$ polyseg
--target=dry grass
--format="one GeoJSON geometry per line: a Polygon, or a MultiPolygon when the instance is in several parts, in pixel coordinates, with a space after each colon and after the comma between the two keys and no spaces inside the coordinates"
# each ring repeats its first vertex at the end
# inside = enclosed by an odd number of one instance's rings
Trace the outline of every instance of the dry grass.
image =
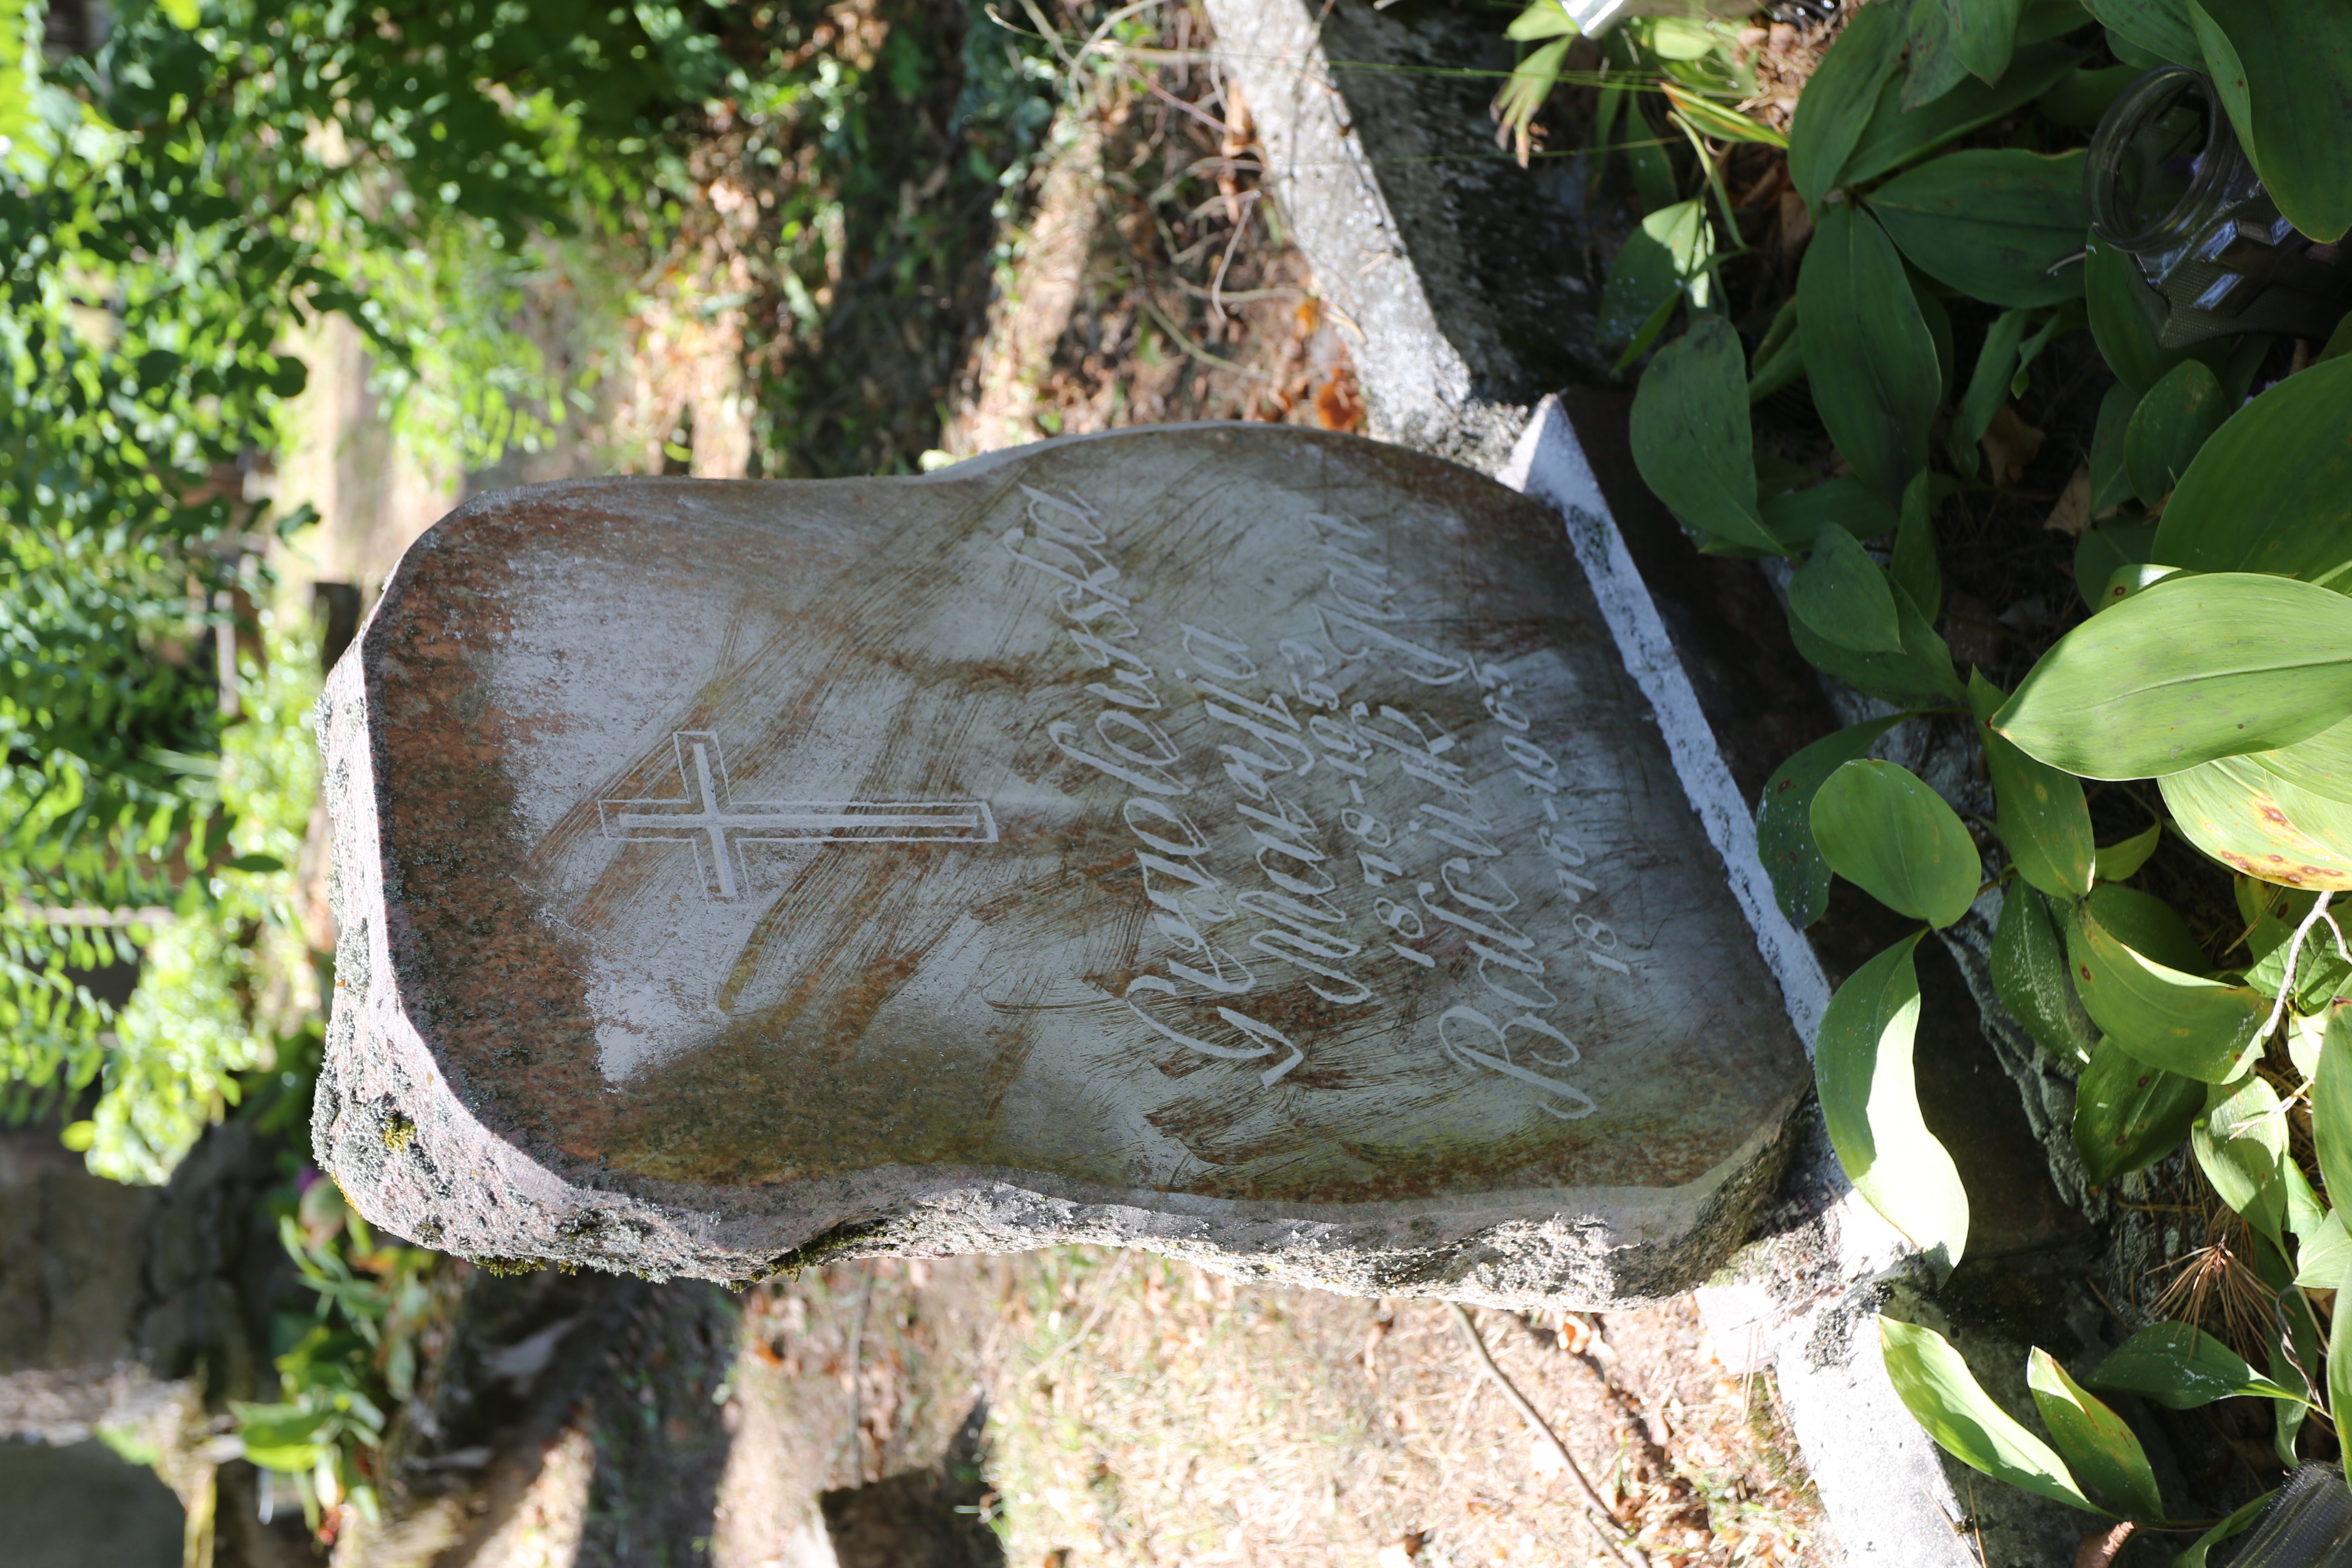
{"type": "MultiPolygon", "coordinates": [[[[1012,1258],[847,1264],[763,1288],[748,1300],[737,1443],[765,1431],[798,1454],[774,1457],[803,1495],[929,1464],[977,1394],[990,1403],[989,1468],[1010,1563],[1021,1568],[1122,1564],[1571,1564],[1603,1562],[1556,1459],[1478,1373],[1443,1305],[1255,1289],[1154,1255],[1070,1247],[1012,1258]]],[[[1555,1427],[1659,1568],[1808,1563],[1818,1518],[1766,1378],[1732,1380],[1707,1361],[1696,1312],[1680,1303],[1653,1310],[1534,1322],[1505,1313],[1479,1315],[1497,1362],[1555,1427]]],[[[791,1535],[793,1521],[721,1495],[733,1515],[764,1513],[766,1540],[791,1535]]]]}

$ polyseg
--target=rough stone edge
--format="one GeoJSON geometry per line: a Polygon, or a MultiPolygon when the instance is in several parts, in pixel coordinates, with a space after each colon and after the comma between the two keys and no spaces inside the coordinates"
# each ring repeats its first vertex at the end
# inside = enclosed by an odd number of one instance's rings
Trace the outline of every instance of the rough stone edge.
{"type": "Polygon", "coordinates": [[[1311,8],[1297,0],[1206,0],[1220,68],[1241,83],[1265,159],[1262,183],[1277,204],[1348,338],[1366,401],[1370,434],[1492,473],[1504,464],[1528,416],[1527,408],[1478,397],[1475,368],[1442,330],[1320,44],[1311,8]]]}
{"type": "MultiPolygon", "coordinates": [[[[738,1282],[830,1258],[1018,1250],[1058,1242],[1088,1241],[1150,1247],[1242,1278],[1370,1296],[1439,1296],[1499,1307],[1621,1307],[1668,1299],[1705,1279],[1739,1244],[1787,1164],[1786,1120],[1764,1119],[1742,1144],[1699,1180],[1673,1190],[1561,1188],[1488,1194],[1480,1201],[1285,1207],[1142,1193],[1000,1170],[878,1171],[775,1189],[763,1203],[732,1192],[645,1182],[631,1194],[576,1184],[487,1127],[454,1091],[401,998],[392,936],[407,917],[397,889],[384,884],[366,662],[374,616],[329,679],[318,718],[333,850],[329,887],[340,930],[335,1001],[312,1115],[318,1157],[371,1223],[432,1246],[478,1258],[537,1260],[661,1278],[679,1275],[738,1282]]],[[[485,496],[452,514],[453,520],[512,499],[485,496]]],[[[400,601],[398,573],[376,613],[400,601]]]]}

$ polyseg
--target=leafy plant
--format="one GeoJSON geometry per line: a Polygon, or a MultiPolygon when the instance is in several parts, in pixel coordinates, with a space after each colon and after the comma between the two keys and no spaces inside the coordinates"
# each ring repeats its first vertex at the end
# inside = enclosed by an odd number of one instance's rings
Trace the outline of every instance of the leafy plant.
{"type": "MultiPolygon", "coordinates": [[[[1947,1449],[1978,1468],[2087,1511],[2162,1524],[2167,1515],[2136,1437],[2088,1389],[2118,1390],[2181,1408],[2226,1396],[2272,1401],[2282,1458],[2291,1460],[2303,1415],[2352,1389],[2352,1354],[2325,1354],[2308,1290],[2336,1289],[2352,1258],[2331,1198],[2352,1188],[2351,1030],[2352,952],[2327,905],[2352,879],[2352,360],[2249,337],[2165,347],[2162,304],[2130,258],[2088,234],[2081,137],[2136,69],[2174,59],[2205,70],[2278,205],[2311,239],[2332,243],[2352,226],[2352,177],[2341,136],[2311,134],[2308,106],[2352,102],[2352,33],[2290,1],[1878,0],[1854,9],[1798,102],[1787,169],[1815,227],[1789,296],[1750,353],[1717,296],[1686,285],[1667,302],[1689,317],[1641,376],[1631,436],[1643,475],[1711,552],[1779,559],[1797,650],[1886,714],[1809,746],[1774,773],[1759,811],[1759,845],[1783,911],[1801,926],[1821,918],[1835,877],[1919,924],[1838,987],[1814,1046],[1817,1082],[1832,1140],[1854,1186],[1943,1272],[1965,1251],[1969,1205],[1948,1155],[1922,1122],[1912,1082],[1918,942],[1996,902],[1991,972],[2001,1000],[2078,1086],[2073,1141],[2092,1182],[2108,1184],[2187,1148],[2217,1197],[2246,1221],[2255,1268],[2281,1292],[2266,1373],[2185,1323],[2146,1329],[2081,1380],[2037,1351],[2027,1377],[2052,1440],[2032,1435],[1983,1394],[1954,1349],[1924,1327],[1885,1321],[1887,1366],[1908,1405],[1947,1449]],[[2116,383],[2097,409],[2075,578],[2090,615],[2046,650],[2011,692],[1958,664],[1943,637],[1936,525],[1943,499],[2010,482],[1982,457],[2053,340],[2084,331],[2116,383]],[[2244,961],[2218,964],[2165,901],[2129,886],[2168,833],[2235,874],[2244,961]],[[1966,725],[1980,744],[1995,818],[1966,822],[1922,780],[1869,752],[1906,721],[1966,725]],[[1752,405],[1801,382],[1841,462],[1828,480],[1764,452],[1748,427],[1752,405]],[[2109,845],[2096,843],[2085,782],[2129,782],[2160,822],[2109,845]],[[2290,1128],[2309,1101],[2319,1184],[2294,1160],[2290,1128]],[[1954,310],[1985,324],[1972,369],[1956,363],[1954,310]]],[[[1677,253],[1696,259],[1737,252],[1740,236],[1727,226],[1677,253]]],[[[2184,1562],[2233,1531],[2225,1521],[2184,1562]]]]}

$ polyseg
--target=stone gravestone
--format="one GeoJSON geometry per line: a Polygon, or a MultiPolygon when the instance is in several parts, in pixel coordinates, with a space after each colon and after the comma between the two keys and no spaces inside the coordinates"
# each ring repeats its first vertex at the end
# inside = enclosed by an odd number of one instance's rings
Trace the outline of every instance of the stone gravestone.
{"type": "Polygon", "coordinates": [[[1003,1250],[1075,1239],[1144,1245],[1244,1275],[1370,1293],[1598,1304],[1686,1289],[1737,1242],[1780,1167],[1808,1070],[1774,984],[1565,540],[1559,515],[1465,468],[1353,437],[1220,425],[1057,440],[916,479],[810,482],[582,480],[480,497],[411,548],[323,702],[342,950],[315,1130],[319,1154],[372,1222],[455,1252],[737,1280],[831,1256],[1003,1250]]]}

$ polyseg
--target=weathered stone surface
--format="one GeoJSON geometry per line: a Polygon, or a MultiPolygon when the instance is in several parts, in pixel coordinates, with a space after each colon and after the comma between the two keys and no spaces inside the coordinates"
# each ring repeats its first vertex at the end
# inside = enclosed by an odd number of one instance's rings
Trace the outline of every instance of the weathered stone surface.
{"type": "Polygon", "coordinates": [[[1201,426],[1048,443],[916,479],[807,483],[586,481],[481,497],[414,546],[330,688],[324,713],[344,949],[314,1132],[320,1155],[372,1221],[460,1252],[733,1279],[842,1251],[952,1253],[1081,1238],[1145,1245],[1241,1272],[1352,1290],[1511,1302],[1624,1300],[1683,1289],[1721,1258],[1776,1173],[1806,1070],[1778,993],[1550,510],[1458,468],[1370,443],[1287,429],[1201,426]]]}

